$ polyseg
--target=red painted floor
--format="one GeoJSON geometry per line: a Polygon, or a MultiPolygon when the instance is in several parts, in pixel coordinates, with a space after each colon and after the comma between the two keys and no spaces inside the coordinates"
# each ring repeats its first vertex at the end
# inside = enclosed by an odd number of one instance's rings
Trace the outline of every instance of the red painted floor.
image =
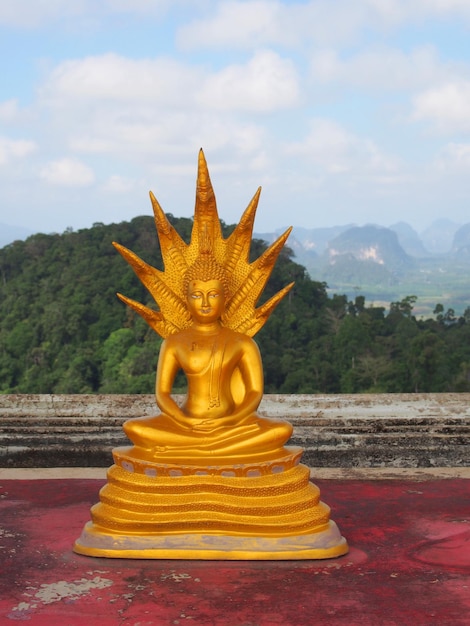
{"type": "Polygon", "coordinates": [[[324,499],[332,508],[332,516],[351,546],[350,554],[332,561],[265,562],[138,561],[95,559],[74,554],[71,549],[89,515],[89,507],[97,501],[102,480],[68,479],[64,480],[2,480],[0,494],[0,625],[11,624],[18,621],[40,626],[182,625],[209,626],[356,626],[470,626],[470,481],[461,478],[419,482],[408,480],[316,480],[324,499]]]}

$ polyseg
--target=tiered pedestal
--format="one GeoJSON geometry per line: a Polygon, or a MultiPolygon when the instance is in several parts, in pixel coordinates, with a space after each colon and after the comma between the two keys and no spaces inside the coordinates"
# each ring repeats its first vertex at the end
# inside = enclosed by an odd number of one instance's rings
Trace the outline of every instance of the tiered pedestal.
{"type": "Polygon", "coordinates": [[[140,458],[135,448],[116,448],[113,452],[115,464],[108,471],[108,482],[100,491],[100,502],[91,508],[92,521],[87,523],[73,550],[86,556],[121,558],[233,560],[325,559],[341,556],[349,550],[334,521],[329,519],[330,508],[320,501],[320,490],[309,481],[309,469],[299,463],[303,449],[286,447],[276,459],[261,459],[248,463],[225,464],[216,459],[209,460],[210,464],[192,465],[188,463],[156,462],[140,458]]]}

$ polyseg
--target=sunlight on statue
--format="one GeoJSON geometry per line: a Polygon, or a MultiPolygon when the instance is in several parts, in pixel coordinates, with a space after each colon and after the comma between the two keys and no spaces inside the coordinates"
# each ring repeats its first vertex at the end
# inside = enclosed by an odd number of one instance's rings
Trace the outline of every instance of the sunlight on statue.
{"type": "Polygon", "coordinates": [[[156,399],[162,415],[131,420],[124,424],[125,433],[135,445],[134,453],[143,458],[183,458],[220,457],[267,458],[278,456],[293,431],[289,423],[258,417],[256,411],[263,395],[263,371],[258,347],[251,337],[264,323],[276,305],[293,285],[289,285],[262,307],[256,310],[255,305],[265,285],[290,230],[282,236],[252,265],[248,260],[253,225],[259,194],[259,190],[248,207],[238,227],[226,241],[222,238],[215,200],[204,156],[200,151],[195,216],[191,241],[188,246],[182,241],[167,220],[154,196],[152,202],[166,270],[162,273],[146,264],[127,249],[115,244],[152,294],[160,308],[158,313],[122,296],[123,300],[139,312],[164,339],[157,368],[156,399]],[[178,370],[185,372],[188,383],[187,397],[181,409],[170,395],[178,370]]]}

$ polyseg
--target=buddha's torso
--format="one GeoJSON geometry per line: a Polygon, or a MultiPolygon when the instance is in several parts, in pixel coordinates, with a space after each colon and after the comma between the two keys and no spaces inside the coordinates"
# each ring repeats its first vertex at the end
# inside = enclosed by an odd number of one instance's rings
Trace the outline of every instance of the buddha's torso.
{"type": "Polygon", "coordinates": [[[234,401],[231,391],[231,380],[234,372],[243,356],[246,342],[253,342],[250,338],[220,326],[216,333],[199,332],[192,328],[181,332],[171,337],[168,341],[177,361],[187,377],[188,385],[188,393],[184,406],[185,414],[198,418],[209,417],[213,418],[230,415],[234,408],[234,401]]]}

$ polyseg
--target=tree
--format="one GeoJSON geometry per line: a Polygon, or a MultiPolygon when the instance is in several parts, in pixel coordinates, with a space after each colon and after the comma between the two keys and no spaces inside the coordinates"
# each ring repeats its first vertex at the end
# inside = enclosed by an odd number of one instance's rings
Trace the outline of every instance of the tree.
{"type": "MultiPolygon", "coordinates": [[[[161,340],[140,317],[116,298],[116,290],[151,307],[155,305],[148,293],[112,246],[112,241],[117,241],[133,250],[148,263],[161,268],[162,262],[153,220],[149,217],[136,217],[132,221],[51,235],[38,234],[0,249],[0,393],[152,393],[159,348],[161,340]]],[[[384,307],[367,306],[364,296],[357,294],[352,302],[343,294],[328,296],[326,283],[311,280],[304,267],[295,262],[292,251],[283,249],[259,305],[292,280],[296,284],[256,337],[263,357],[266,393],[322,393],[470,391],[470,307],[458,318],[453,310],[436,303],[433,320],[417,320],[413,313],[416,297],[411,295],[391,304],[388,313],[384,307]]],[[[169,215],[169,220],[188,242],[191,233],[192,220],[169,215]]],[[[252,257],[257,259],[267,246],[262,240],[252,241],[252,257]]],[[[176,391],[185,391],[185,379],[181,375],[176,382],[176,391]]],[[[228,235],[234,226],[223,225],[224,236],[228,235]]]]}

